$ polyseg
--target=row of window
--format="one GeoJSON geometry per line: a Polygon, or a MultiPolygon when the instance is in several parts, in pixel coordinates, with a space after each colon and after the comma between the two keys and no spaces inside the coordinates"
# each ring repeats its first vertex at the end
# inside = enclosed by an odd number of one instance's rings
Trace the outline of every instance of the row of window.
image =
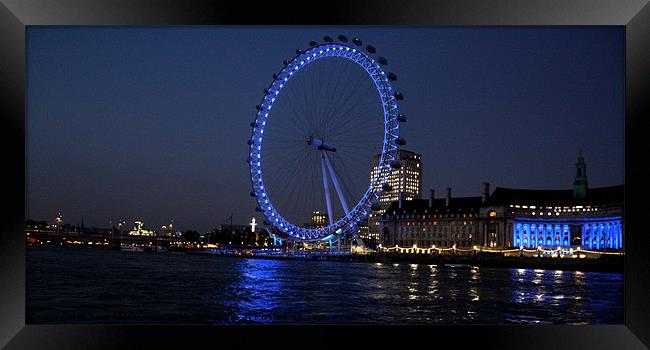
{"type": "Polygon", "coordinates": [[[428,248],[434,245],[441,248],[452,247],[456,244],[456,247],[473,247],[475,244],[475,242],[468,240],[451,241],[443,240],[420,240],[419,242],[415,240],[399,240],[395,243],[401,247],[412,247],[414,244],[421,248],[428,248]]]}
{"type": "Polygon", "coordinates": [[[477,231],[477,227],[473,226],[436,226],[432,227],[423,227],[421,230],[416,227],[400,227],[398,230],[399,233],[403,234],[407,233],[412,234],[424,233],[422,234],[431,233],[438,233],[436,234],[445,233],[468,233],[477,231]]]}
{"type": "Polygon", "coordinates": [[[422,219],[441,218],[468,218],[477,217],[478,215],[470,213],[469,214],[463,213],[464,214],[455,213],[451,214],[434,214],[433,215],[429,214],[425,215],[421,214],[403,214],[399,215],[395,214],[390,214],[386,216],[386,220],[422,219]]]}
{"type": "MultiPolygon", "coordinates": [[[[445,226],[460,226],[475,225],[477,222],[470,220],[462,220],[464,221],[456,220],[442,220],[439,225],[445,226]]],[[[433,221],[414,221],[412,222],[410,221],[400,224],[408,226],[438,226],[440,221],[435,220],[433,221]]]]}
{"type": "Polygon", "coordinates": [[[415,233],[409,232],[399,233],[397,236],[398,239],[409,239],[407,238],[415,239],[419,237],[421,239],[430,239],[434,238],[445,239],[471,239],[476,236],[470,232],[459,232],[453,233],[447,232],[441,233],[439,232],[435,234],[430,232],[424,233],[419,235],[415,233]]]}

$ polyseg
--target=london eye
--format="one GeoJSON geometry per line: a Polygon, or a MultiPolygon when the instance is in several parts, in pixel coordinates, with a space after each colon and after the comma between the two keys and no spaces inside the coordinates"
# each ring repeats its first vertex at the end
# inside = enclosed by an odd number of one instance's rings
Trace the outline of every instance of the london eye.
{"type": "Polygon", "coordinates": [[[357,232],[358,225],[364,221],[372,210],[379,210],[379,197],[383,192],[393,190],[387,181],[393,170],[401,167],[395,158],[399,146],[406,142],[399,136],[400,123],[406,121],[406,117],[398,112],[398,101],[402,100],[402,94],[394,90],[391,84],[398,76],[383,69],[389,64],[387,59],[377,55],[376,49],[357,38],[350,39],[340,34],[336,39],[325,36],[321,42],[311,41],[308,48],[296,50],[295,57],[285,61],[281,70],[273,75],[272,81],[264,91],[252,123],[248,159],[252,189],[251,194],[257,201],[256,210],[265,216],[264,224],[297,240],[325,240],[357,232]],[[314,225],[311,219],[314,212],[323,213],[327,215],[322,225],[314,225]]]}

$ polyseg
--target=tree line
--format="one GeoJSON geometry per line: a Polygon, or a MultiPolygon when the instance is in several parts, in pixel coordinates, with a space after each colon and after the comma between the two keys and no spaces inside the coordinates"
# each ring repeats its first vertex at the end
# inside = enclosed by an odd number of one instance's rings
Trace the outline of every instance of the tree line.
{"type": "Polygon", "coordinates": [[[220,229],[216,228],[207,232],[202,236],[198,231],[192,230],[187,230],[182,233],[182,238],[184,242],[193,243],[235,245],[254,246],[273,245],[273,240],[270,236],[268,231],[264,229],[254,233],[249,230],[243,230],[226,228],[220,229]]]}

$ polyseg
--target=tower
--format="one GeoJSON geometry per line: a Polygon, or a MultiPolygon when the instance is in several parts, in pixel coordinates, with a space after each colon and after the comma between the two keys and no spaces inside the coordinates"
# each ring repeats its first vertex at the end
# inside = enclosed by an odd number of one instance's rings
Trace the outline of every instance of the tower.
{"type": "MultiPolygon", "coordinates": [[[[382,193],[379,199],[379,203],[384,211],[393,202],[399,200],[400,193],[404,193],[404,200],[420,199],[422,191],[422,158],[421,154],[405,150],[397,150],[396,159],[401,165],[398,169],[393,170],[388,180],[388,184],[392,187],[391,191],[382,193]]],[[[377,166],[380,160],[380,153],[374,157],[370,175],[371,182],[377,179],[378,173],[377,166]]],[[[384,214],[382,210],[380,214],[384,214]]]]}
{"type": "MultiPolygon", "coordinates": [[[[373,241],[381,241],[379,224],[378,220],[392,202],[397,201],[402,197],[402,202],[420,198],[422,191],[422,155],[414,152],[400,149],[396,155],[396,159],[399,163],[400,167],[392,171],[387,181],[393,190],[382,193],[379,198],[380,210],[369,214],[368,221],[369,239],[373,241]]],[[[380,160],[380,153],[374,157],[373,165],[371,169],[370,176],[371,181],[375,181],[378,175],[377,166],[380,160]]]]}
{"type": "Polygon", "coordinates": [[[586,195],[588,184],[586,170],[586,164],[582,155],[582,152],[580,151],[578,159],[576,163],[576,174],[574,182],[573,197],[576,198],[584,198],[586,195]]]}

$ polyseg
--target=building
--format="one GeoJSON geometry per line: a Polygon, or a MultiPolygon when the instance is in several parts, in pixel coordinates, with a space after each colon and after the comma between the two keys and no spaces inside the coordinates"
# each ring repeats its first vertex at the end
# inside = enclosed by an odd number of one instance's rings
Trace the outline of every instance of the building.
{"type": "MultiPolygon", "coordinates": [[[[251,225],[246,224],[248,225],[234,224],[236,225],[228,224],[221,224],[216,227],[220,231],[225,230],[229,230],[235,232],[251,232],[251,225]]],[[[256,231],[260,229],[258,227],[256,231]]]]}
{"type": "Polygon", "coordinates": [[[378,242],[378,234],[376,235],[370,233],[369,230],[367,218],[366,220],[362,220],[357,226],[358,230],[358,236],[365,242],[375,243],[378,242]]]}
{"type": "Polygon", "coordinates": [[[81,225],[77,226],[69,224],[63,224],[62,216],[59,214],[55,219],[53,224],[49,224],[45,221],[26,220],[25,231],[28,244],[33,245],[37,244],[60,245],[80,244],[87,245],[108,245],[108,241],[112,238],[112,229],[91,227],[85,227],[82,219],[81,225]]]}
{"type": "MultiPolygon", "coordinates": [[[[391,204],[399,199],[399,194],[403,193],[407,201],[418,199],[421,197],[422,189],[422,158],[421,154],[405,150],[398,150],[396,156],[396,160],[400,163],[401,167],[392,171],[387,183],[392,187],[391,191],[383,192],[379,199],[380,210],[370,214],[368,218],[369,238],[377,240],[379,236],[378,220],[385,211],[391,204]]],[[[376,180],[378,175],[377,166],[381,157],[379,154],[374,157],[370,178],[372,184],[376,180]]]]}
{"type": "Polygon", "coordinates": [[[327,226],[329,223],[329,219],[328,214],[324,213],[321,213],[321,212],[317,210],[312,212],[311,219],[311,225],[309,226],[319,228],[327,226]]]}
{"type": "Polygon", "coordinates": [[[179,237],[183,234],[182,233],[174,230],[174,226],[173,221],[172,219],[169,224],[161,226],[160,230],[161,236],[168,237],[179,237]]]}
{"type": "Polygon", "coordinates": [[[429,200],[416,199],[408,201],[403,195],[389,207],[379,221],[380,243],[385,247],[411,247],[415,245],[419,247],[469,247],[476,245],[492,248],[529,248],[548,247],[583,248],[593,250],[621,250],[624,246],[624,226],[623,203],[624,185],[588,189],[585,160],[580,155],[576,164],[576,173],[573,189],[549,190],[535,190],[498,187],[491,193],[489,183],[484,183],[481,196],[453,198],[448,187],[445,199],[436,199],[432,189],[429,200]]]}
{"type": "Polygon", "coordinates": [[[140,221],[135,221],[134,224],[134,228],[128,232],[129,237],[130,236],[145,236],[149,237],[156,236],[156,232],[152,230],[145,229],[144,226],[144,222],[140,221]]]}
{"type": "Polygon", "coordinates": [[[387,247],[397,246],[404,247],[454,247],[472,247],[479,243],[479,216],[481,205],[481,197],[467,197],[451,198],[451,188],[448,188],[446,198],[434,198],[434,191],[431,190],[429,199],[417,199],[407,200],[404,196],[390,206],[379,220],[380,234],[380,242],[382,246],[387,247]]]}
{"type": "Polygon", "coordinates": [[[608,249],[622,249],[624,238],[623,199],[624,185],[589,189],[579,198],[573,190],[526,190],[506,188],[497,188],[490,197],[490,204],[482,208],[483,214],[489,221],[484,222],[484,239],[490,246],[536,248],[541,246],[548,247],[582,247],[593,250],[608,249]]]}
{"type": "MultiPolygon", "coordinates": [[[[400,169],[393,169],[387,183],[392,187],[392,191],[382,193],[379,200],[379,204],[385,209],[393,202],[398,200],[398,193],[404,193],[407,200],[420,198],[422,190],[422,158],[421,154],[405,150],[397,150],[396,159],[401,165],[400,169]]],[[[378,175],[377,167],[381,155],[379,154],[374,156],[372,168],[370,175],[371,183],[375,181],[378,175]]]]}

